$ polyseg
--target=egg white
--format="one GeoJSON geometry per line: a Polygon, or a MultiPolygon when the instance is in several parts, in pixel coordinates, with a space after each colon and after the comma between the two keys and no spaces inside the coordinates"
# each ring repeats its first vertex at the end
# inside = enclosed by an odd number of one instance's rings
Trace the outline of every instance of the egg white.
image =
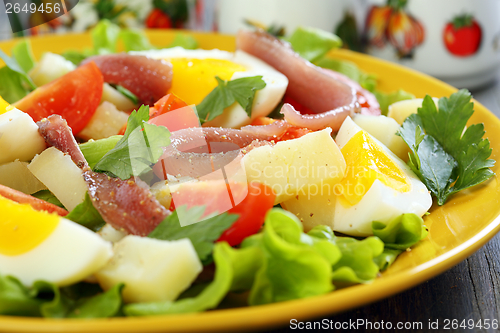
{"type": "MultiPolygon", "coordinates": [[[[360,201],[354,205],[349,205],[343,200],[336,200],[334,217],[333,222],[333,229],[348,235],[357,236],[367,236],[372,235],[372,230],[371,226],[373,221],[377,221],[387,224],[393,219],[404,213],[412,213],[421,216],[432,206],[432,198],[427,188],[418,178],[406,164],[381,143],[371,136],[371,137],[389,156],[403,171],[410,181],[411,187],[409,191],[405,192],[400,192],[385,185],[380,180],[375,180],[373,184],[360,201]]],[[[357,126],[349,116],[344,122],[340,129],[336,138],[336,142],[341,148],[357,133],[363,129],[357,126]]]]}
{"type": "Polygon", "coordinates": [[[35,281],[42,280],[53,283],[59,286],[66,286],[82,280],[102,268],[112,256],[112,245],[88,229],[67,219],[62,218],[53,232],[39,245],[28,252],[19,255],[9,256],[0,254],[0,273],[4,275],[11,275],[17,277],[25,286],[31,286],[35,281]]]}
{"type": "Polygon", "coordinates": [[[195,59],[218,59],[230,61],[246,68],[246,71],[237,71],[232,75],[231,80],[246,77],[261,76],[267,86],[262,89],[257,91],[254,99],[251,117],[249,117],[244,109],[237,102],[225,109],[223,114],[204,124],[204,126],[238,128],[242,126],[250,124],[252,120],[259,117],[266,116],[276,107],[281,100],[285,92],[288,85],[288,78],[263,61],[243,51],[239,50],[233,53],[216,49],[210,50],[187,50],[180,47],[175,47],[168,49],[134,52],[130,53],[144,55],[156,59],[190,58],[195,59]]]}

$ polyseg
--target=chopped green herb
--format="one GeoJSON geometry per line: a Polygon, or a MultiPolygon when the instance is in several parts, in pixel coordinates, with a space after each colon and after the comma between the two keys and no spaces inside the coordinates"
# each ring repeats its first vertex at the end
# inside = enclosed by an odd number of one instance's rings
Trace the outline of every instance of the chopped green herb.
{"type": "Polygon", "coordinates": [[[256,91],[264,88],[267,84],[262,80],[262,76],[261,76],[239,78],[231,81],[226,81],[216,77],[218,84],[218,86],[212,90],[197,107],[198,114],[202,123],[209,121],[222,114],[224,109],[232,105],[235,101],[238,102],[247,113],[250,118],[251,115],[253,103],[256,91]]]}
{"type": "Polygon", "coordinates": [[[99,162],[95,165],[94,170],[101,172],[108,172],[124,180],[134,176],[139,176],[152,170],[152,166],[156,163],[163,153],[163,147],[170,145],[170,133],[166,127],[153,125],[146,122],[149,120],[149,107],[143,105],[137,111],[133,111],[129,117],[127,124],[127,129],[123,137],[118,142],[114,148],[107,152],[99,162]]]}
{"type": "Polygon", "coordinates": [[[488,158],[492,152],[488,139],[482,139],[485,133],[483,124],[470,125],[465,131],[466,124],[473,113],[473,105],[470,93],[463,89],[453,94],[448,98],[444,97],[439,100],[439,109],[437,109],[431,97],[427,95],[417,113],[412,115],[406,119],[398,133],[411,149],[409,164],[412,169],[437,199],[438,205],[443,205],[452,194],[483,182],[495,174],[489,168],[495,164],[494,160],[488,158]]]}

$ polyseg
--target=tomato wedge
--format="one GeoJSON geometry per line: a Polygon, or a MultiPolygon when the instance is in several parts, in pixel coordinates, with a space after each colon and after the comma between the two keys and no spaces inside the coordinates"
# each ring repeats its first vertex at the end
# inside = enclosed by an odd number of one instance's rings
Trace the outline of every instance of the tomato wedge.
{"type": "Polygon", "coordinates": [[[13,105],[30,115],[35,122],[54,114],[59,114],[67,121],[68,125],[72,128],[73,134],[77,134],[87,125],[100,103],[103,87],[103,77],[97,66],[92,61],[63,76],[56,80],[38,88],[34,91],[13,105]]]}
{"type": "Polygon", "coordinates": [[[151,119],[173,110],[181,108],[188,105],[180,98],[173,93],[169,93],[157,101],[154,105],[154,107],[151,107],[149,115],[151,119]]]}
{"type": "Polygon", "coordinates": [[[229,213],[237,214],[241,215],[238,219],[229,229],[225,230],[217,241],[226,241],[232,246],[240,244],[245,238],[258,232],[264,223],[265,215],[274,205],[275,195],[272,189],[264,184],[256,182],[253,182],[248,185],[248,193],[245,199],[229,211],[229,213]]]}
{"type": "MultiPolygon", "coordinates": [[[[194,111],[186,110],[183,112],[177,112],[169,116],[163,116],[172,111],[180,109],[187,106],[185,102],[173,93],[169,93],[156,102],[153,107],[150,107],[149,116],[150,119],[148,123],[160,126],[164,126],[168,128],[170,132],[191,127],[199,127],[200,125],[199,120],[194,111]]],[[[127,124],[125,124],[121,129],[118,134],[122,135],[125,133],[127,124]]]]}
{"type": "MultiPolygon", "coordinates": [[[[231,183],[231,193],[234,198],[240,198],[247,188],[247,195],[235,206],[226,212],[240,215],[238,219],[230,228],[223,232],[218,241],[226,241],[232,246],[240,244],[245,238],[258,232],[264,223],[265,215],[274,205],[275,195],[272,189],[266,185],[258,182],[253,182],[249,184],[241,183],[231,183]]],[[[227,202],[228,192],[227,184],[223,181],[202,181],[185,187],[177,193],[171,203],[170,210],[175,210],[175,202],[181,206],[187,206],[188,209],[194,206],[207,206],[204,215],[208,215],[212,213],[224,211],[223,208],[227,202]]]]}
{"type": "Polygon", "coordinates": [[[153,108],[150,108],[150,118],[149,123],[159,126],[164,126],[168,128],[170,132],[172,132],[187,128],[200,127],[201,125],[198,117],[195,111],[191,108],[189,108],[185,102],[174,94],[172,93],[166,95],[156,102],[153,108]]]}

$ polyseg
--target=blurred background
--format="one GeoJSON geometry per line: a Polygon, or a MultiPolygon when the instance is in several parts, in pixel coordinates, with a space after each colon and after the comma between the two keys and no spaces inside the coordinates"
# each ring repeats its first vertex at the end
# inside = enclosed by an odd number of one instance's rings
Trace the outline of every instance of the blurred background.
{"type": "Polygon", "coordinates": [[[8,39],[13,37],[88,31],[102,19],[108,19],[124,28],[143,29],[183,29],[209,31],[233,34],[240,29],[255,26],[265,29],[278,36],[284,36],[294,31],[297,26],[312,26],[337,34],[343,41],[343,47],[366,53],[425,72],[458,87],[473,89],[489,84],[495,79],[500,61],[500,1],[496,0],[79,0],[31,0],[15,1],[5,0],[0,2],[0,39],[8,39]],[[58,13],[52,12],[29,11],[30,6],[54,6],[60,3],[61,9],[58,13]],[[13,7],[15,3],[19,4],[17,12],[13,7]]]}

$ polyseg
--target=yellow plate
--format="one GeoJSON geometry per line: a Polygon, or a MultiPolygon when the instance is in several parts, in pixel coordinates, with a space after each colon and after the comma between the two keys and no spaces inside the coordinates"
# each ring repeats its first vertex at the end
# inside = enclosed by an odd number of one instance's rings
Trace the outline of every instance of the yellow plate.
{"type": "MultiPolygon", "coordinates": [[[[395,294],[427,280],[452,267],[476,251],[500,230],[500,183],[494,177],[485,184],[455,195],[445,206],[432,208],[432,214],[424,218],[430,229],[429,236],[410,251],[402,254],[390,268],[371,284],[359,285],[336,291],[326,295],[299,300],[254,307],[246,307],[218,310],[195,314],[134,318],[115,318],[100,320],[55,320],[32,318],[0,316],[0,331],[59,332],[171,332],[229,331],[259,329],[288,324],[291,319],[304,320],[328,315],[363,305],[395,294]]],[[[428,94],[438,97],[451,95],[456,89],[433,78],[391,63],[353,52],[341,50],[332,52],[333,56],[355,62],[365,71],[376,74],[379,78],[381,90],[390,91],[400,88],[413,93],[419,98],[428,94]]],[[[33,51],[38,59],[43,51],[61,52],[70,49],[80,49],[91,46],[90,35],[66,35],[32,38],[33,51]]],[[[492,158],[499,161],[500,147],[500,121],[477,101],[471,123],[483,123],[493,151],[492,158]]],[[[234,37],[211,34],[193,34],[203,48],[216,48],[234,51],[234,37]]],[[[173,38],[173,32],[152,31],[147,33],[155,45],[167,45],[173,38]]],[[[0,43],[1,50],[8,52],[15,42],[10,41],[0,43]]],[[[240,303],[238,299],[228,299],[225,303],[240,303]]],[[[500,162],[492,170],[498,174],[500,162]]]]}

